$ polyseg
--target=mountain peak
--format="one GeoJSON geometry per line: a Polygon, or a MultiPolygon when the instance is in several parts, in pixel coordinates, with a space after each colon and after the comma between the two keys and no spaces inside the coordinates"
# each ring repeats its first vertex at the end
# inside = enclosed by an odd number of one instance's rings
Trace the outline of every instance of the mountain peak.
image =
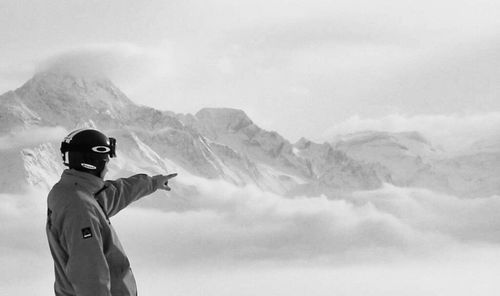
{"type": "Polygon", "coordinates": [[[295,147],[299,149],[307,149],[312,143],[313,142],[304,137],[302,137],[294,144],[294,148],[295,147]]]}
{"type": "Polygon", "coordinates": [[[95,81],[111,81],[107,76],[93,73],[89,73],[76,71],[67,71],[56,69],[47,69],[49,70],[38,71],[34,75],[35,80],[41,80],[49,78],[63,79],[62,78],[77,80],[84,80],[88,82],[95,81]]]}
{"type": "Polygon", "coordinates": [[[113,104],[117,104],[123,106],[133,104],[131,100],[127,98],[125,94],[108,79],[103,77],[90,77],[58,72],[40,72],[36,74],[27,82],[15,92],[21,97],[28,97],[32,98],[42,96],[46,98],[56,97],[59,98],[65,98],[66,100],[85,101],[98,106],[109,106],[113,104]]]}
{"type": "Polygon", "coordinates": [[[83,122],[89,119],[101,118],[111,122],[126,115],[130,106],[136,105],[108,79],[75,75],[69,73],[45,71],[36,74],[22,86],[9,94],[2,96],[6,98],[10,97],[10,100],[4,99],[5,108],[29,110],[32,118],[41,118],[45,119],[39,124],[60,125],[72,128],[76,122],[83,122]]]}
{"type": "Polygon", "coordinates": [[[203,122],[210,122],[213,127],[218,130],[237,131],[254,124],[244,111],[238,109],[226,108],[204,108],[199,111],[195,115],[197,119],[203,122]]]}
{"type": "Polygon", "coordinates": [[[20,88],[15,92],[23,92],[23,90],[35,88],[47,92],[54,92],[74,94],[84,94],[93,95],[100,89],[107,91],[115,97],[129,101],[126,97],[108,78],[93,76],[77,75],[69,73],[45,71],[46,72],[40,72],[36,74],[20,88]]]}
{"type": "Polygon", "coordinates": [[[229,108],[210,108],[206,107],[208,108],[203,108],[196,113],[196,117],[205,116],[220,116],[238,118],[249,118],[246,113],[242,110],[241,109],[229,108]]]}

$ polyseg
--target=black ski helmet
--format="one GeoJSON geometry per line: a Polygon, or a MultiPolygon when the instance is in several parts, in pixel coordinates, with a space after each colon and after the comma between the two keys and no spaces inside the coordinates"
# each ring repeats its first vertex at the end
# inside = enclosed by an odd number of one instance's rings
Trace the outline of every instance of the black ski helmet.
{"type": "Polygon", "coordinates": [[[92,129],[79,129],[66,136],[62,143],[60,149],[64,164],[70,168],[91,173],[97,175],[101,173],[104,168],[109,156],[111,158],[116,156],[115,152],[116,142],[115,138],[109,138],[99,131],[92,129]]]}

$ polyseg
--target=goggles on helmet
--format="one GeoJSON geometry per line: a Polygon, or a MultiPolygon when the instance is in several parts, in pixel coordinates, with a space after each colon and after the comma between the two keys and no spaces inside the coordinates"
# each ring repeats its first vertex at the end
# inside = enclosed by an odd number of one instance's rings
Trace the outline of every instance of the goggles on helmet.
{"type": "Polygon", "coordinates": [[[64,142],[61,143],[61,152],[63,153],[72,151],[76,152],[89,153],[108,154],[110,158],[116,157],[116,139],[111,137],[107,139],[109,139],[109,144],[105,145],[99,145],[90,147],[85,145],[81,145],[64,142]]]}
{"type": "Polygon", "coordinates": [[[110,150],[109,153],[110,158],[112,158],[116,157],[116,139],[111,137],[109,139],[110,144],[109,145],[110,150]]]}

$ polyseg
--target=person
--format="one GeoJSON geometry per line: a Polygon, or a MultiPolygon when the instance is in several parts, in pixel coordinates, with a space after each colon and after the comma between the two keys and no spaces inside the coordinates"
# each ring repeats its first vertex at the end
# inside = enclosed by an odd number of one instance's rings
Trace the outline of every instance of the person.
{"type": "Polygon", "coordinates": [[[144,173],[111,181],[104,181],[109,159],[115,157],[116,142],[115,138],[109,138],[99,131],[92,129],[81,129],[70,133],[61,144],[61,151],[64,164],[69,167],[62,174],[60,181],[54,185],[49,193],[47,202],[48,208],[46,230],[50,250],[54,261],[55,279],[54,287],[55,295],[62,296],[76,295],[81,296],[122,296],[137,295],[136,283],[127,256],[109,219],[131,203],[159,189],[169,191],[168,181],[178,174],[149,176],[144,173]]]}

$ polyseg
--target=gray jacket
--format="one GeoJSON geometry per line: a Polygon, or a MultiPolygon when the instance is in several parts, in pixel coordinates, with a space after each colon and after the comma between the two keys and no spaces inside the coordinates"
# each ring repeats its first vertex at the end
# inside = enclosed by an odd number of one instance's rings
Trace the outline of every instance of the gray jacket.
{"type": "Polygon", "coordinates": [[[117,236],[108,218],[113,216],[132,202],[155,191],[158,185],[149,176],[142,174],[113,181],[105,181],[90,174],[68,169],[63,172],[61,179],[52,189],[48,196],[48,215],[46,229],[49,244],[55,267],[55,283],[54,287],[56,296],[122,296],[137,295],[136,283],[130,267],[129,261],[117,236]]]}

